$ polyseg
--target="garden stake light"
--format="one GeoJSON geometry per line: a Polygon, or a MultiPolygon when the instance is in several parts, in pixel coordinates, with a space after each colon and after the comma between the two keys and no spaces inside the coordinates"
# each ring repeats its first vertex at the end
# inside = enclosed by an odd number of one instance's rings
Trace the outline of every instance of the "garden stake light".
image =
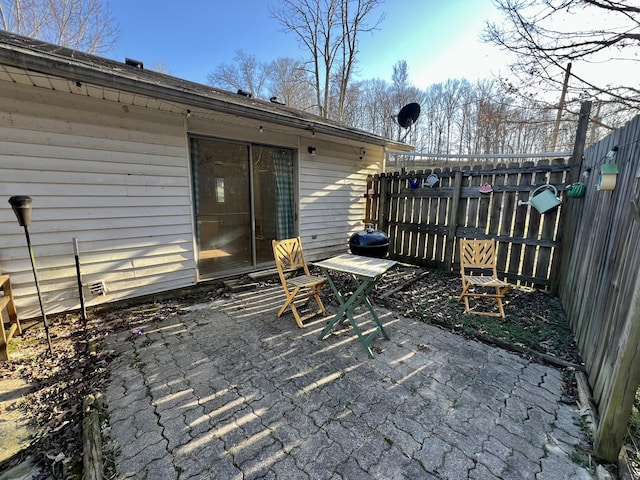
{"type": "Polygon", "coordinates": [[[78,285],[80,304],[83,323],[85,330],[87,326],[87,319],[83,288],[80,266],[79,252],[78,241],[77,237],[73,237],[73,245],[75,260],[77,281],[78,285]]]}
{"type": "Polygon", "coordinates": [[[31,245],[29,233],[27,228],[31,221],[31,207],[32,199],[28,196],[11,196],[9,202],[13,209],[19,223],[24,229],[32,267],[35,281],[38,298],[44,325],[46,337],[48,345],[49,353],[53,355],[47,320],[42,300],[35,261],[31,245]]]}

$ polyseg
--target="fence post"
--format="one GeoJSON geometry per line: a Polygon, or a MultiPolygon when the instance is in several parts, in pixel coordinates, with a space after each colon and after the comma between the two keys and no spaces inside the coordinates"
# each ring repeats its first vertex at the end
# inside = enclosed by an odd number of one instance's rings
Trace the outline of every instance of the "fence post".
{"type": "Polygon", "coordinates": [[[373,195],[371,192],[373,191],[374,179],[373,175],[368,174],[366,178],[365,199],[365,216],[363,220],[363,224],[373,223],[374,217],[375,219],[374,212],[373,195]]]}
{"type": "MultiPolygon", "coordinates": [[[[561,213],[562,218],[560,220],[556,240],[559,245],[555,252],[551,272],[551,284],[550,293],[555,296],[558,296],[561,284],[561,278],[566,274],[566,265],[563,261],[571,247],[571,241],[575,227],[574,215],[572,213],[572,202],[564,202],[561,213]],[[569,233],[565,238],[565,231],[569,233]]],[[[567,183],[577,182],[579,179],[579,174],[582,164],[592,103],[591,101],[583,101],[581,105],[573,152],[570,162],[570,168],[567,178],[567,183]]]]}
{"type": "Polygon", "coordinates": [[[455,243],[457,227],[457,214],[461,193],[463,172],[460,170],[456,170],[455,175],[450,208],[448,215],[449,222],[445,250],[445,270],[450,273],[452,269],[453,260],[455,249],[455,243]]]}
{"type": "Polygon", "coordinates": [[[378,210],[378,224],[377,228],[382,231],[386,231],[389,206],[388,189],[388,174],[381,173],[379,177],[379,187],[378,210]]]}

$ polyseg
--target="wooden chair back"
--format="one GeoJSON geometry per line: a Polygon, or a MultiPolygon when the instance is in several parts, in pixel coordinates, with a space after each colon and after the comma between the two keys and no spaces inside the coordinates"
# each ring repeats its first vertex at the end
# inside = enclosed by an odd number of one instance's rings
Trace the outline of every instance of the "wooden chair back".
{"type": "Polygon", "coordinates": [[[510,284],[498,278],[496,267],[496,247],[494,239],[482,240],[476,240],[460,239],[460,268],[462,283],[462,292],[457,301],[463,300],[465,304],[465,312],[483,315],[498,316],[505,318],[505,314],[502,300],[510,288],[510,284]],[[499,312],[479,311],[470,307],[469,298],[491,299],[491,305],[497,306],[499,312]],[[485,293],[487,289],[492,293],[485,293]]]}
{"type": "Polygon", "coordinates": [[[272,244],[275,262],[285,294],[286,299],[278,314],[278,318],[289,308],[292,312],[299,328],[304,328],[304,321],[319,314],[326,316],[326,311],[319,295],[321,288],[328,281],[324,277],[311,274],[304,258],[301,241],[299,237],[277,241],[273,239],[272,244]],[[316,303],[319,309],[301,316],[295,302],[304,301],[306,308],[312,298],[316,303]]]}
{"type": "Polygon", "coordinates": [[[460,265],[463,272],[468,269],[483,270],[490,270],[491,274],[497,277],[496,266],[496,248],[494,239],[484,240],[476,240],[460,239],[460,265]]]}
{"type": "Polygon", "coordinates": [[[278,241],[274,240],[273,245],[274,257],[278,271],[282,279],[284,279],[284,274],[296,271],[303,270],[306,275],[309,275],[309,270],[304,258],[304,256],[301,241],[299,237],[288,239],[278,241]]]}

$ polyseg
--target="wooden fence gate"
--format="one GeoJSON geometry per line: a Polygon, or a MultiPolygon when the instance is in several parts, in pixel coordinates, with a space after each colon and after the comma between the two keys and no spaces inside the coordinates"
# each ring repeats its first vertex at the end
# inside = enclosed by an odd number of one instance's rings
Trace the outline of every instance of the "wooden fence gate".
{"type": "Polygon", "coordinates": [[[562,205],[542,215],[530,205],[519,202],[527,202],[535,189],[543,185],[552,184],[562,200],[567,174],[570,168],[569,159],[557,158],[550,161],[546,159],[516,163],[418,171],[404,171],[378,175],[370,178],[367,187],[367,221],[376,225],[378,229],[386,232],[390,239],[390,258],[412,264],[441,268],[450,271],[459,269],[458,238],[494,238],[498,242],[497,267],[501,276],[521,285],[549,288],[556,266],[556,253],[562,228],[562,205]],[[438,184],[429,186],[433,179],[432,174],[438,176],[438,184]]]}

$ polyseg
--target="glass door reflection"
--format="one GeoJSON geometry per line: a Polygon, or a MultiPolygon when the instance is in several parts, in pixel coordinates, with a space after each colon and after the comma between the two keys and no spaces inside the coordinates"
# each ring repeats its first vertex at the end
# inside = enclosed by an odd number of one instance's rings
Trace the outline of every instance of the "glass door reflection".
{"type": "Polygon", "coordinates": [[[252,260],[249,161],[249,149],[247,145],[196,138],[191,138],[191,147],[194,177],[194,190],[195,210],[199,256],[198,265],[201,276],[210,276],[224,272],[250,267],[252,260]]]}

